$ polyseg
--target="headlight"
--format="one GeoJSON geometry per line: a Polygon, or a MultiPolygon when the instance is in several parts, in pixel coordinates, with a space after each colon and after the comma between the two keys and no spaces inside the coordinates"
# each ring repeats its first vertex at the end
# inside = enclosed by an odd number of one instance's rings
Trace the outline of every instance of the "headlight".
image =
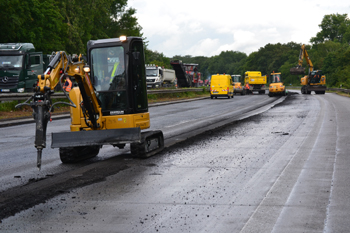
{"type": "Polygon", "coordinates": [[[80,67],[78,65],[75,69],[74,67],[74,70],[76,73],[80,73],[80,67]]]}
{"type": "Polygon", "coordinates": [[[90,71],[90,67],[86,65],[82,67],[84,68],[83,69],[85,73],[89,73],[90,71]]]}
{"type": "Polygon", "coordinates": [[[22,93],[23,93],[25,89],[23,88],[19,88],[18,87],[17,92],[22,93]]]}

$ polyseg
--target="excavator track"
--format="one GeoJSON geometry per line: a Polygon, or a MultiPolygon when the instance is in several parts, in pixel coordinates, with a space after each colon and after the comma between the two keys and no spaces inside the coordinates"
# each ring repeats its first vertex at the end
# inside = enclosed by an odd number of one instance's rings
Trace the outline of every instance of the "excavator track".
{"type": "Polygon", "coordinates": [[[78,146],[80,147],[75,147],[59,148],[60,160],[61,158],[62,163],[75,163],[91,158],[95,157],[99,153],[100,147],[101,146],[78,146]]]}
{"type": "Polygon", "coordinates": [[[133,156],[139,158],[147,158],[163,150],[164,148],[164,139],[162,131],[158,130],[153,131],[141,132],[141,142],[139,143],[131,143],[130,145],[130,149],[133,156]]]}

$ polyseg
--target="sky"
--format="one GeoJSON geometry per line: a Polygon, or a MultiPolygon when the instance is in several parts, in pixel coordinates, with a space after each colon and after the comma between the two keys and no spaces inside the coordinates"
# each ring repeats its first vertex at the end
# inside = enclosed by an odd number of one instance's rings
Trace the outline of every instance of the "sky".
{"type": "Polygon", "coordinates": [[[136,16],[139,24],[142,28],[143,37],[148,41],[148,49],[162,53],[167,57],[171,58],[176,55],[204,56],[209,57],[218,55],[223,51],[237,51],[249,54],[268,44],[295,42],[305,44],[310,44],[309,40],[321,30],[319,26],[324,16],[330,14],[350,14],[350,1],[344,0],[295,0],[291,1],[275,0],[216,0],[212,1],[182,0],[171,1],[167,0],[128,0],[128,6],[136,9],[136,16]]]}

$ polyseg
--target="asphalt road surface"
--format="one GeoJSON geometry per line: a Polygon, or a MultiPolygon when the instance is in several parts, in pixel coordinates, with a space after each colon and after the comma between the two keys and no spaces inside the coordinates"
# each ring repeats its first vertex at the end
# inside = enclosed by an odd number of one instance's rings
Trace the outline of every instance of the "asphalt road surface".
{"type": "MultiPolygon", "coordinates": [[[[143,160],[131,158],[128,148],[121,150],[105,146],[97,158],[75,165],[65,165],[60,163],[57,150],[47,149],[43,150],[43,165],[41,173],[35,170],[34,128],[33,124],[3,128],[0,133],[1,161],[0,226],[1,232],[350,232],[348,217],[350,211],[349,178],[350,121],[350,98],[327,93],[323,95],[290,95],[282,103],[275,105],[278,98],[265,95],[237,96],[233,99],[210,99],[150,108],[152,129],[161,129],[164,133],[168,148],[153,157],[143,160]]],[[[50,123],[47,133],[61,131],[63,125],[69,125],[69,119],[50,123]]]]}

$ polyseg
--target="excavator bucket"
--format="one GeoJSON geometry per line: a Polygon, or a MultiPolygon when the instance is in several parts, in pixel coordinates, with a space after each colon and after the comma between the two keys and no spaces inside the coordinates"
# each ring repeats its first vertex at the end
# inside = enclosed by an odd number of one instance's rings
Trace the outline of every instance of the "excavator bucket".
{"type": "Polygon", "coordinates": [[[119,129],[97,130],[84,131],[64,132],[56,133],[52,133],[52,141],[51,148],[60,148],[71,147],[86,146],[103,145],[112,144],[133,143],[141,141],[141,132],[140,128],[123,128],[119,129]]]}
{"type": "Polygon", "coordinates": [[[301,67],[292,67],[290,70],[290,74],[295,75],[304,75],[305,73],[305,68],[301,67]]]}

